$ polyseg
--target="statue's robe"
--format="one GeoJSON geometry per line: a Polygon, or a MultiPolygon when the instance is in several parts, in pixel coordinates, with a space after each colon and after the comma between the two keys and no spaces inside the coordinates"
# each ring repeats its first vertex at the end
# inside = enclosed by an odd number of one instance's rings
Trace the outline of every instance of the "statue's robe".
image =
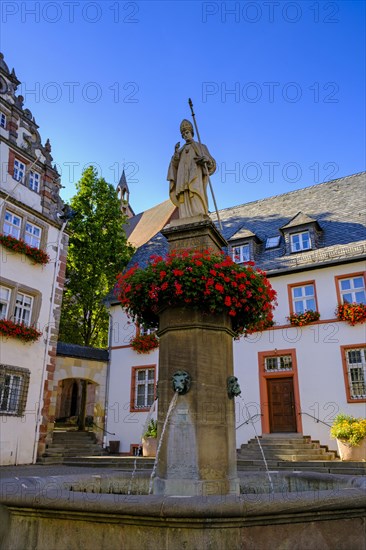
{"type": "Polygon", "coordinates": [[[206,146],[193,141],[186,143],[178,152],[173,155],[169,166],[167,179],[170,181],[170,197],[174,205],[178,206],[179,212],[179,217],[184,218],[196,216],[200,214],[208,215],[208,201],[207,192],[208,176],[214,173],[216,169],[216,162],[211,156],[206,146]],[[195,159],[203,156],[208,159],[207,172],[204,166],[196,164],[195,159]]]}

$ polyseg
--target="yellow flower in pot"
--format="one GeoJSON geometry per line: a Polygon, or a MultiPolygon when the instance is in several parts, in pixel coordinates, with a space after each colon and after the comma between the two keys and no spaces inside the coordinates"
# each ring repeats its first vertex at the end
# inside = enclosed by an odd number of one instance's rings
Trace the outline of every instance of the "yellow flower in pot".
{"type": "Polygon", "coordinates": [[[354,461],[366,460],[366,419],[362,418],[358,418],[341,413],[336,416],[330,431],[331,437],[336,439],[340,456],[342,460],[356,460],[354,461]]]}

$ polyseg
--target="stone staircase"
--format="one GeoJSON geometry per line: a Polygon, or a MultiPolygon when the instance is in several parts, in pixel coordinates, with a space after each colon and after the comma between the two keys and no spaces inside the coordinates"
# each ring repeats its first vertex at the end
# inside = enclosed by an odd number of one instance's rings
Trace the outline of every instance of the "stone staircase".
{"type": "Polygon", "coordinates": [[[106,454],[100,445],[96,442],[96,438],[94,432],[71,430],[65,430],[55,429],[53,436],[53,442],[47,447],[43,457],[38,461],[45,464],[64,463],[68,458],[75,457],[85,457],[102,456],[106,454]]]}
{"type": "MultiPolygon", "coordinates": [[[[258,437],[265,457],[267,462],[280,461],[300,462],[313,461],[326,461],[339,459],[336,452],[330,450],[325,446],[321,445],[319,441],[313,441],[310,436],[303,436],[300,434],[270,434],[258,437]]],[[[258,460],[263,461],[263,456],[256,438],[250,440],[247,444],[243,444],[238,451],[238,459],[256,461],[258,460]]]]}

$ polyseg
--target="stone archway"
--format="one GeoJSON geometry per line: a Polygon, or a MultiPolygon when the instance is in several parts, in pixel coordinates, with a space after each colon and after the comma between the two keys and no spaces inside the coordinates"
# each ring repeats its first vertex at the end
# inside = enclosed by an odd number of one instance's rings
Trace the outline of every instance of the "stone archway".
{"type": "Polygon", "coordinates": [[[47,394],[44,401],[43,416],[44,433],[41,432],[38,447],[38,456],[42,456],[47,446],[52,443],[56,420],[67,419],[74,416],[75,428],[85,429],[85,419],[90,416],[98,427],[93,427],[97,442],[102,443],[103,439],[105,419],[106,379],[107,375],[108,351],[67,344],[58,343],[56,363],[52,381],[47,380],[47,394]]]}

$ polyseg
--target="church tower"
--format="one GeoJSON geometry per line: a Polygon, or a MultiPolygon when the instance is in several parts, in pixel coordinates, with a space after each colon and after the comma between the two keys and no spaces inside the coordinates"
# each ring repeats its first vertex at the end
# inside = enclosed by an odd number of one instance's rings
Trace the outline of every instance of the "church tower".
{"type": "Polygon", "coordinates": [[[135,215],[133,210],[129,202],[129,197],[130,193],[125,174],[125,171],[123,170],[121,177],[116,189],[120,200],[120,205],[122,213],[127,216],[128,219],[135,215]]]}

